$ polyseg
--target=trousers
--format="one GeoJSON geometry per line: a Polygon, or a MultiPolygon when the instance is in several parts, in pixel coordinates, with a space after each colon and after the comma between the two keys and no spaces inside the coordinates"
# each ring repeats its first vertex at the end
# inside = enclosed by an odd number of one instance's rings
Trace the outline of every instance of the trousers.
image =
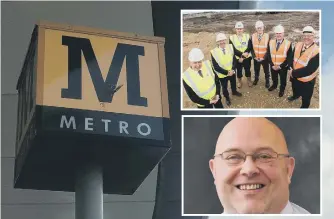
{"type": "Polygon", "coordinates": [[[278,76],[280,76],[280,91],[284,91],[286,86],[287,76],[287,68],[283,68],[277,71],[272,69],[271,67],[271,73],[273,84],[272,86],[275,87],[279,86],[278,85],[278,76]]]}
{"type": "Polygon", "coordinates": [[[265,80],[268,81],[269,81],[270,77],[269,70],[269,64],[267,60],[262,60],[264,61],[259,62],[254,59],[254,67],[255,79],[259,79],[260,69],[262,65],[265,76],[265,80]]]}
{"type": "Polygon", "coordinates": [[[296,79],[297,78],[291,78],[290,76],[290,80],[292,84],[293,96],[296,97],[302,97],[302,103],[301,108],[309,108],[310,104],[314,89],[314,87],[316,79],[311,80],[313,81],[306,82],[302,82],[296,79]]]}
{"type": "Polygon", "coordinates": [[[237,91],[236,86],[236,74],[233,74],[235,75],[224,77],[226,78],[220,78],[220,82],[222,86],[223,94],[223,95],[225,98],[229,98],[228,86],[228,82],[230,82],[232,93],[236,92],[237,91]]]}
{"type": "Polygon", "coordinates": [[[239,63],[239,61],[237,61],[237,76],[238,78],[242,78],[243,76],[242,71],[243,67],[245,71],[245,76],[247,77],[251,77],[251,70],[250,72],[251,64],[251,58],[246,58],[248,59],[244,59],[242,63],[239,63]]]}

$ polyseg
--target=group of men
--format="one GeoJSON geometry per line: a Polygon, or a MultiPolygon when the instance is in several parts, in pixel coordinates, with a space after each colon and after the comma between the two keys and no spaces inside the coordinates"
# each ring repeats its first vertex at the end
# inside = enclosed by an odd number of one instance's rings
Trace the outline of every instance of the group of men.
{"type": "Polygon", "coordinates": [[[302,103],[301,108],[309,108],[317,75],[319,71],[319,47],[315,42],[315,30],[310,26],[303,27],[303,42],[297,42],[293,49],[292,42],[284,37],[284,28],[281,24],[274,28],[275,35],[275,39],[269,39],[269,34],[264,32],[264,23],[258,20],[255,24],[256,33],[250,35],[244,32],[244,26],[242,22],[237,22],[235,25],[236,34],[230,35],[229,40],[223,32],[216,35],[216,47],[210,51],[211,55],[211,61],[205,60],[203,52],[198,48],[194,48],[189,52],[188,57],[190,64],[189,68],[182,75],[183,81],[183,85],[191,101],[197,104],[198,108],[223,108],[221,97],[221,87],[228,106],[232,105],[228,90],[228,82],[230,82],[232,94],[241,98],[242,94],[236,89],[243,87],[243,68],[247,79],[247,83],[249,87],[256,86],[259,80],[259,72],[262,65],[265,76],[265,86],[270,92],[278,88],[278,78],[280,78],[279,97],[283,96],[285,92],[287,77],[292,84],[293,95],[287,98],[290,102],[302,97],[302,103]],[[254,59],[254,81],[251,80],[251,60],[254,59]],[[270,87],[270,73],[271,72],[272,83],[270,87]]]}

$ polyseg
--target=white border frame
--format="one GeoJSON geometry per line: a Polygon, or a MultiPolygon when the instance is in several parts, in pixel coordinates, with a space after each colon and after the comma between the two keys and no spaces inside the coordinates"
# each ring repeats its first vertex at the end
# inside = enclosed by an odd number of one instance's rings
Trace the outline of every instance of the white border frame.
{"type": "Polygon", "coordinates": [[[322,157],[323,159],[322,152],[322,115],[283,115],[285,116],[279,115],[182,115],[181,126],[181,184],[181,215],[184,216],[222,216],[220,217],[229,216],[265,216],[263,217],[272,216],[312,216],[318,216],[322,217],[323,208],[322,207],[323,202],[322,197],[322,192],[323,194],[322,187],[323,187],[322,182],[322,157]],[[230,118],[241,117],[282,117],[305,117],[320,118],[320,214],[184,214],[184,118],[189,117],[195,118],[193,117],[201,118],[208,117],[213,118],[226,117],[230,118]]]}
{"type": "MultiPolygon", "coordinates": [[[[289,110],[296,111],[321,111],[322,105],[322,82],[321,84],[322,76],[322,20],[321,9],[307,10],[309,9],[276,9],[278,10],[270,9],[263,9],[241,10],[201,10],[198,9],[194,10],[181,10],[180,13],[180,39],[180,56],[181,60],[180,67],[180,101],[181,111],[235,111],[254,110],[275,111],[279,110],[286,111],[291,111],[289,110]],[[206,109],[192,108],[184,108],[183,97],[183,85],[182,81],[183,63],[183,15],[189,12],[205,13],[206,12],[234,12],[232,13],[241,12],[239,13],[246,12],[281,12],[279,11],[290,12],[319,12],[319,45],[320,53],[319,51],[320,56],[319,63],[319,75],[321,76],[316,78],[319,80],[319,108],[314,109],[312,108],[305,109],[297,108],[225,108],[221,109],[211,108],[206,109]]],[[[287,83],[289,83],[288,78],[287,79],[287,83]]]]}

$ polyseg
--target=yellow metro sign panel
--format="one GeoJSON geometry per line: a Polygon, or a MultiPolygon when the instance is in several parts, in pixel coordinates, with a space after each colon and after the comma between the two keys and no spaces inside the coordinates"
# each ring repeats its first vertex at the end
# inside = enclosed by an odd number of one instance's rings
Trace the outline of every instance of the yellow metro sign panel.
{"type": "Polygon", "coordinates": [[[37,90],[35,102],[37,107],[42,112],[41,122],[42,128],[51,131],[64,131],[95,134],[122,137],[147,139],[164,141],[169,139],[169,110],[164,49],[164,38],[158,37],[149,37],[92,28],[63,25],[45,22],[41,22],[38,27],[37,65],[36,86],[37,90]]]}
{"type": "Polygon", "coordinates": [[[118,113],[169,118],[163,45],[164,41],[157,37],[139,37],[131,35],[127,36],[113,32],[98,31],[85,28],[61,26],[47,23],[39,25],[46,28],[39,31],[39,45],[38,52],[44,59],[38,63],[38,90],[43,92],[37,92],[37,104],[41,105],[118,113]]]}

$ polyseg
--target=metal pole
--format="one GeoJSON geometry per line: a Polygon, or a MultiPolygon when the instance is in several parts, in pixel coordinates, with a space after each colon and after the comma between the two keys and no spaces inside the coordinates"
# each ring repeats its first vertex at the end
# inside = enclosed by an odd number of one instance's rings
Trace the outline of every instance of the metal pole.
{"type": "Polygon", "coordinates": [[[76,177],[75,194],[75,219],[103,219],[103,175],[102,166],[94,162],[90,162],[83,165],[82,168],[78,168],[76,177]]]}

